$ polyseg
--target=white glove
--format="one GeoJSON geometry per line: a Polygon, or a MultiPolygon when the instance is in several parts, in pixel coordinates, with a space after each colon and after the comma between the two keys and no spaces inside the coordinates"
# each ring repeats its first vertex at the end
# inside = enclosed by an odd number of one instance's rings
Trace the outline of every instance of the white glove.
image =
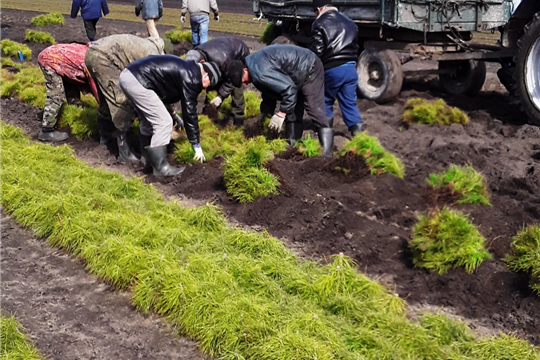
{"type": "Polygon", "coordinates": [[[203,152],[200,144],[192,145],[195,152],[194,159],[195,161],[204,162],[206,161],[206,159],[203,152]]]}
{"type": "Polygon", "coordinates": [[[276,132],[280,132],[281,130],[282,125],[285,119],[285,117],[283,117],[277,114],[274,114],[272,117],[270,122],[268,126],[269,129],[274,131],[276,132]]]}
{"type": "Polygon", "coordinates": [[[180,19],[180,20],[182,24],[185,23],[186,19],[185,15],[182,15],[180,19]]]}
{"type": "Polygon", "coordinates": [[[220,106],[222,102],[222,98],[220,96],[216,96],[211,102],[210,100],[210,105],[214,105],[216,108],[220,106]]]}

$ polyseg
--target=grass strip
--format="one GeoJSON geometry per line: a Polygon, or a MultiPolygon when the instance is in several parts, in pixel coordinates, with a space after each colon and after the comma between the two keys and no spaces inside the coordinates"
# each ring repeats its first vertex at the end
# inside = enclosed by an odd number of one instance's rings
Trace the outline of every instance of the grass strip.
{"type": "Polygon", "coordinates": [[[371,174],[379,175],[385,173],[389,173],[403,179],[405,173],[405,169],[403,164],[399,158],[387,151],[381,146],[379,141],[376,137],[368,135],[366,131],[361,133],[356,135],[349,141],[347,141],[341,151],[341,156],[345,156],[346,152],[350,152],[363,157],[371,172],[371,174]]]}
{"type": "Polygon", "coordinates": [[[505,260],[507,262],[509,269],[516,272],[523,271],[531,274],[530,287],[540,296],[540,226],[536,225],[537,226],[529,226],[520,231],[513,239],[511,246],[513,251],[513,256],[507,256],[505,260]]]}
{"type": "Polygon", "coordinates": [[[4,316],[3,313],[0,317],[0,358],[7,360],[39,360],[43,359],[30,341],[26,337],[24,333],[26,331],[21,324],[16,320],[15,316],[4,316]]]}
{"type": "Polygon", "coordinates": [[[39,31],[27,29],[26,32],[26,36],[25,40],[30,41],[41,44],[49,43],[50,44],[55,44],[55,40],[50,33],[46,32],[39,31]]]}
{"type": "Polygon", "coordinates": [[[429,102],[424,99],[418,98],[415,98],[408,100],[404,108],[404,122],[410,124],[414,123],[432,125],[468,124],[469,120],[468,116],[459,109],[455,107],[451,107],[446,104],[444,100],[440,99],[433,102],[429,102]]]}
{"type": "Polygon", "coordinates": [[[484,177],[473,168],[471,164],[463,166],[451,165],[446,172],[438,174],[430,174],[427,183],[434,188],[449,188],[453,193],[458,194],[460,197],[456,204],[464,204],[468,203],[475,204],[479,204],[491,206],[489,199],[489,195],[484,177]]]}
{"type": "Polygon", "coordinates": [[[45,104],[46,94],[45,82],[41,69],[27,62],[22,64],[19,72],[11,72],[6,69],[1,69],[1,75],[0,94],[2,97],[7,96],[17,96],[22,101],[37,107],[44,108],[45,104]]]}
{"type": "Polygon", "coordinates": [[[5,39],[0,42],[0,47],[2,52],[9,57],[18,56],[18,52],[21,51],[22,54],[25,55],[28,60],[31,60],[32,56],[32,52],[31,50],[27,45],[16,42],[11,40],[5,39]]]}
{"type": "Polygon", "coordinates": [[[22,224],[31,228],[38,236],[47,237],[50,244],[64,249],[84,260],[89,270],[119,288],[132,290],[132,303],[142,312],[154,311],[178,326],[182,333],[197,340],[203,352],[225,359],[459,359],[504,359],[496,353],[516,354],[513,359],[539,360],[540,354],[534,346],[511,335],[479,339],[465,325],[436,314],[423,315],[419,323],[412,322],[404,316],[405,302],[385,288],[359,273],[354,262],[342,254],[336,256],[325,266],[296,257],[279,241],[265,232],[249,232],[228,226],[219,209],[211,205],[195,208],[184,208],[175,201],[166,202],[158,191],[136,178],[126,179],[120,175],[89,167],[76,159],[70,147],[33,143],[26,138],[19,129],[1,124],[0,128],[2,159],[1,201],[3,208],[22,224]]]}
{"type": "Polygon", "coordinates": [[[472,273],[484,260],[492,258],[485,248],[485,239],[468,219],[468,216],[458,212],[444,208],[432,214],[421,215],[413,230],[413,236],[410,245],[413,255],[414,266],[425,268],[443,275],[453,267],[465,267],[466,273],[472,273]]]}
{"type": "Polygon", "coordinates": [[[45,27],[49,25],[58,25],[65,24],[65,21],[62,15],[63,14],[56,12],[58,13],[50,13],[37,16],[32,18],[31,22],[34,26],[41,27],[45,27]]]}
{"type": "MultiPolygon", "coordinates": [[[[254,36],[259,37],[263,32],[268,21],[264,19],[259,22],[252,21],[255,15],[225,13],[220,12],[220,22],[210,21],[209,30],[212,31],[254,36]]],[[[2,8],[47,13],[58,13],[69,16],[71,8],[71,2],[64,0],[50,0],[37,2],[33,0],[2,0],[2,8]]],[[[139,22],[142,30],[146,31],[144,22],[140,17],[136,17],[133,12],[133,5],[108,4],[110,12],[104,19],[108,19],[135,22],[139,22]]],[[[180,9],[164,8],[163,16],[157,24],[176,27],[180,25],[180,9]]],[[[184,30],[190,30],[190,26],[186,24],[184,30]]],[[[251,7],[251,3],[245,2],[246,6],[251,7]]],[[[189,25],[189,15],[187,22],[189,25]]]]}

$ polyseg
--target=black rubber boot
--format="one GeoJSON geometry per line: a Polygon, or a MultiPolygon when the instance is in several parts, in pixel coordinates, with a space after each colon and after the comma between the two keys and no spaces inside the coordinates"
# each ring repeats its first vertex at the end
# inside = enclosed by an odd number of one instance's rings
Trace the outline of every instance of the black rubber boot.
{"type": "Polygon", "coordinates": [[[296,141],[302,138],[303,130],[303,125],[302,123],[292,122],[286,122],[285,125],[285,136],[288,141],[290,146],[294,147],[296,143],[296,141]]]}
{"type": "Polygon", "coordinates": [[[234,117],[233,120],[233,124],[235,127],[239,127],[244,126],[245,118],[243,117],[234,117]]]}
{"type": "Polygon", "coordinates": [[[164,146],[152,147],[147,146],[145,149],[147,158],[149,162],[153,168],[153,172],[154,176],[158,177],[169,176],[175,176],[181,173],[185,170],[185,166],[180,167],[176,167],[172,166],[168,163],[167,156],[167,145],[162,145],[164,146]]]}
{"type": "Polygon", "coordinates": [[[140,134],[139,139],[140,148],[141,156],[141,160],[144,166],[143,170],[143,173],[147,174],[151,173],[153,168],[148,159],[147,153],[146,151],[146,147],[150,146],[151,142],[151,136],[140,134]]]}
{"type": "Polygon", "coordinates": [[[323,157],[332,157],[333,145],[334,136],[334,132],[332,128],[319,128],[318,133],[318,135],[319,141],[323,149],[323,157]]]}
{"type": "Polygon", "coordinates": [[[328,120],[329,124],[329,128],[333,128],[334,122],[334,117],[329,117],[328,120]]]}
{"type": "Polygon", "coordinates": [[[118,161],[122,163],[129,162],[139,162],[140,156],[133,150],[131,141],[132,135],[132,131],[117,131],[116,134],[117,141],[119,152],[118,161]]]}
{"type": "Polygon", "coordinates": [[[69,137],[67,133],[57,131],[53,128],[42,128],[39,133],[38,136],[38,140],[46,142],[60,142],[65,140],[69,137]]]}
{"type": "Polygon", "coordinates": [[[354,125],[350,127],[349,128],[349,132],[350,130],[351,134],[353,137],[358,134],[362,132],[363,130],[363,124],[361,123],[359,123],[354,125]]]}
{"type": "Polygon", "coordinates": [[[114,134],[116,130],[116,129],[112,121],[104,119],[98,117],[98,128],[100,136],[100,144],[102,145],[106,145],[114,139],[114,134]]]}

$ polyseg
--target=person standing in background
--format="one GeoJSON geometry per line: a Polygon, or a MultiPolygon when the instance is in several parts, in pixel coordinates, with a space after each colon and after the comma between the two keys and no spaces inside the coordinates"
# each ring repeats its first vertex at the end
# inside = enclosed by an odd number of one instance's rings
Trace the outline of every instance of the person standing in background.
{"type": "Polygon", "coordinates": [[[142,14],[142,18],[145,22],[147,27],[149,37],[153,37],[158,38],[159,34],[156,28],[155,22],[160,19],[163,15],[163,5],[162,0],[136,0],[135,13],[137,17],[142,14]]]}
{"type": "Polygon", "coordinates": [[[96,35],[96,25],[99,19],[102,15],[106,16],[109,12],[108,6],[106,0],[73,0],[72,3],[71,14],[70,18],[76,18],[80,8],[80,10],[87,36],[90,41],[95,41],[96,35]]]}
{"type": "Polygon", "coordinates": [[[214,20],[219,21],[218,7],[216,0],[182,0],[181,15],[181,22],[185,24],[186,18],[186,13],[190,12],[190,23],[192,31],[192,42],[194,47],[204,43],[208,41],[208,31],[210,10],[212,10],[214,14],[214,20]]]}

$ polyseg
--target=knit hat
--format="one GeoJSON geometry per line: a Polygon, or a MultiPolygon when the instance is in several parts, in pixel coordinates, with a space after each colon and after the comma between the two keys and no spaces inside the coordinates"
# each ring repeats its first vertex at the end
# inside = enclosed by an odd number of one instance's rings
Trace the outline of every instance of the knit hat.
{"type": "Polygon", "coordinates": [[[204,71],[208,73],[209,79],[211,83],[211,87],[215,86],[219,81],[221,76],[221,72],[219,68],[216,63],[210,62],[204,62],[202,65],[204,71]]]}
{"type": "Polygon", "coordinates": [[[316,9],[322,7],[326,5],[330,5],[332,4],[332,0],[313,0],[313,7],[316,9]]]}
{"type": "Polygon", "coordinates": [[[231,82],[234,87],[239,88],[242,86],[242,82],[243,70],[246,67],[242,61],[238,60],[233,60],[229,65],[227,71],[228,78],[229,78],[231,82]]]}
{"type": "Polygon", "coordinates": [[[163,39],[164,45],[164,50],[165,54],[173,54],[173,45],[170,39],[166,38],[163,39]]]}

